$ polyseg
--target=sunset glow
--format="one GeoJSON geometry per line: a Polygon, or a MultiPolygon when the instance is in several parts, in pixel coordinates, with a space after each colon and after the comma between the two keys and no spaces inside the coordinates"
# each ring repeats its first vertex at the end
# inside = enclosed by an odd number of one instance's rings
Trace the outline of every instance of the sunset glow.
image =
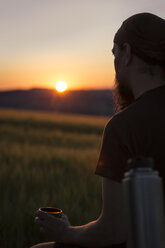
{"type": "MultiPolygon", "coordinates": [[[[114,58],[111,52],[113,45],[114,36],[124,20],[135,13],[146,12],[150,12],[164,18],[165,1],[161,0],[156,1],[152,0],[139,1],[121,0],[112,1],[102,0],[79,1],[73,0],[64,0],[52,1],[42,0],[30,1],[4,0],[2,6],[0,28],[3,34],[1,38],[0,75],[0,90],[43,88],[56,89],[55,83],[61,80],[67,82],[70,90],[108,89],[114,87],[114,58]]],[[[56,91],[63,92],[63,87],[60,86],[56,91]]]]}
{"type": "Polygon", "coordinates": [[[63,81],[59,81],[57,82],[55,87],[58,92],[64,92],[67,88],[67,84],[63,81]]]}

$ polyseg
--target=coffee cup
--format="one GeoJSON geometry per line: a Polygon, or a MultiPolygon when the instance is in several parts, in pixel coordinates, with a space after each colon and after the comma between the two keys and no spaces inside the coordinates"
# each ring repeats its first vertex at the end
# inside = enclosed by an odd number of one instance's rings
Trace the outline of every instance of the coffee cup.
{"type": "Polygon", "coordinates": [[[56,217],[61,217],[62,215],[62,210],[58,208],[51,207],[47,206],[49,207],[41,207],[40,206],[39,211],[43,211],[52,215],[56,217]]]}

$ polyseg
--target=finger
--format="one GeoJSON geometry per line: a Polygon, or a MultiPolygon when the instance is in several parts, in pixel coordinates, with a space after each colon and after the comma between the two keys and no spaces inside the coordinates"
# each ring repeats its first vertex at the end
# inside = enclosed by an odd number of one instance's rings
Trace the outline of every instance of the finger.
{"type": "Polygon", "coordinates": [[[45,220],[38,218],[40,217],[35,217],[35,222],[36,224],[41,226],[44,227],[50,227],[52,225],[51,221],[50,221],[46,219],[43,219],[45,220]]]}
{"type": "Polygon", "coordinates": [[[43,219],[47,217],[49,215],[43,211],[39,210],[36,211],[36,216],[37,216],[41,219],[43,219]]]}
{"type": "Polygon", "coordinates": [[[39,225],[42,225],[43,223],[43,221],[38,217],[35,218],[35,223],[39,225]]]}
{"type": "Polygon", "coordinates": [[[68,220],[67,216],[63,215],[61,217],[61,221],[68,221],[68,220]]]}
{"type": "Polygon", "coordinates": [[[61,217],[67,219],[68,217],[66,215],[62,213],[61,217]]]}
{"type": "Polygon", "coordinates": [[[65,223],[66,221],[69,222],[68,217],[66,215],[62,214],[61,218],[65,223]]]}

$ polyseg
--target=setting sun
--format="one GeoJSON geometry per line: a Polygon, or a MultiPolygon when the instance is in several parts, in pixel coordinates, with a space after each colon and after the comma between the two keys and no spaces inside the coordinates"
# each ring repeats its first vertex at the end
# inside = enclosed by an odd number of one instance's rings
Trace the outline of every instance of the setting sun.
{"type": "Polygon", "coordinates": [[[55,87],[58,92],[64,92],[67,88],[67,84],[63,81],[59,81],[57,82],[55,87]]]}

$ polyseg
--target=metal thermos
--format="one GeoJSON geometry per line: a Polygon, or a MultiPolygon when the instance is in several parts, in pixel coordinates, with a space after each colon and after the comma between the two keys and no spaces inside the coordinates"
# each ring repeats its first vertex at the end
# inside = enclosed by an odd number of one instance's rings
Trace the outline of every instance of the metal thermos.
{"type": "Polygon", "coordinates": [[[143,158],[141,159],[129,159],[128,162],[129,167],[131,166],[131,170],[125,173],[123,181],[122,180],[123,188],[124,198],[126,214],[126,218],[128,234],[128,239],[127,248],[165,248],[165,240],[164,217],[164,211],[163,196],[162,181],[158,174],[158,172],[153,169],[154,164],[152,158],[143,158]]]}

